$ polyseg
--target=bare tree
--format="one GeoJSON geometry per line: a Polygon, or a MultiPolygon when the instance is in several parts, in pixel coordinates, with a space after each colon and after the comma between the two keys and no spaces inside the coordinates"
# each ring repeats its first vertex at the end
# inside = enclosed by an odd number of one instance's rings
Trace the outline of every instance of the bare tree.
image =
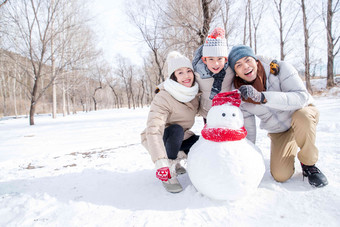
{"type": "Polygon", "coordinates": [[[160,12],[153,2],[150,0],[148,5],[138,4],[139,7],[134,9],[137,11],[133,11],[130,7],[127,14],[132,22],[137,28],[142,36],[144,41],[149,48],[152,54],[154,64],[157,66],[158,75],[158,79],[157,83],[162,83],[165,79],[163,72],[165,61],[165,57],[162,51],[164,48],[164,43],[162,39],[162,33],[160,32],[162,27],[162,16],[160,12]],[[144,12],[141,14],[138,12],[144,12]]]}
{"type": "MultiPolygon", "coordinates": [[[[63,43],[56,38],[67,29],[76,27],[79,23],[69,24],[65,26],[66,20],[62,15],[62,11],[65,0],[44,1],[32,0],[29,1],[21,0],[15,3],[9,2],[6,5],[6,23],[10,26],[8,30],[10,33],[8,36],[9,42],[18,45],[11,47],[23,56],[27,57],[30,62],[31,70],[27,71],[32,81],[27,86],[30,102],[29,124],[34,126],[34,115],[36,110],[36,106],[47,90],[53,83],[63,67],[60,64],[60,58],[58,58],[63,43]],[[53,60],[55,56],[58,61],[58,68],[51,75],[51,68],[48,63],[53,60]],[[18,43],[14,40],[20,40],[18,43]],[[54,25],[52,30],[52,23],[54,25]]],[[[76,55],[73,55],[72,60],[78,59],[76,55]]]]}
{"type": "MultiPolygon", "coordinates": [[[[127,79],[128,85],[127,84],[130,100],[131,98],[133,109],[137,108],[136,107],[135,94],[134,90],[134,86],[133,79],[135,75],[136,77],[135,73],[134,66],[130,64],[128,67],[127,75],[127,79]]],[[[129,107],[130,109],[130,106],[129,107]]]]}
{"type": "Polygon", "coordinates": [[[153,93],[155,83],[154,82],[153,76],[155,76],[151,73],[152,71],[152,67],[149,66],[147,61],[144,58],[143,67],[143,73],[145,74],[146,78],[145,82],[144,80],[145,85],[146,93],[147,104],[150,104],[153,98],[154,92],[153,93]]]}
{"type": "Polygon", "coordinates": [[[233,32],[238,23],[237,19],[239,18],[235,17],[232,17],[232,10],[231,12],[232,7],[235,3],[235,1],[233,0],[220,0],[219,6],[220,4],[221,8],[220,6],[221,17],[222,21],[225,32],[225,36],[227,40],[227,42],[229,41],[229,37],[233,32]]]}
{"type": "Polygon", "coordinates": [[[166,44],[168,49],[176,49],[181,50],[182,53],[187,56],[191,56],[198,47],[204,43],[214,19],[219,16],[218,12],[221,12],[221,7],[217,1],[208,0],[190,0],[188,1],[175,0],[169,1],[166,7],[158,3],[161,11],[164,16],[163,21],[163,39],[166,44]]]}
{"type": "Polygon", "coordinates": [[[38,2],[33,0],[31,1],[21,1],[17,6],[22,6],[22,8],[16,8],[12,3],[8,4],[12,7],[12,19],[16,21],[16,25],[21,39],[25,42],[25,49],[30,59],[33,73],[33,83],[30,92],[30,97],[31,101],[30,108],[30,116],[29,121],[30,125],[34,125],[34,116],[37,103],[47,89],[52,83],[55,77],[54,75],[46,86],[39,90],[38,86],[44,74],[44,69],[46,62],[50,59],[50,55],[48,51],[48,47],[54,34],[51,31],[51,23],[57,15],[57,11],[60,1],[56,1],[53,5],[46,2],[38,2]]]}
{"type": "Polygon", "coordinates": [[[264,15],[265,9],[264,3],[262,0],[256,2],[255,6],[252,6],[251,14],[252,26],[254,30],[254,48],[255,54],[257,54],[258,44],[257,42],[258,38],[258,30],[260,23],[262,19],[263,13],[264,15]]]}
{"type": "Polygon", "coordinates": [[[103,83],[99,82],[99,86],[97,88],[96,86],[92,95],[92,99],[94,103],[94,110],[97,111],[97,101],[95,95],[96,97],[96,93],[99,89],[103,89],[102,84],[103,83]]]}
{"type": "Polygon", "coordinates": [[[101,63],[97,63],[94,68],[92,73],[91,77],[95,86],[94,85],[94,90],[92,94],[92,98],[94,105],[94,110],[97,111],[97,105],[98,103],[96,97],[96,93],[100,90],[104,88],[104,79],[107,75],[108,73],[108,69],[106,66],[100,65],[99,64],[101,63]]]}
{"type": "Polygon", "coordinates": [[[139,98],[140,106],[143,107],[144,102],[144,98],[146,91],[146,85],[145,81],[147,81],[143,78],[145,78],[144,74],[142,78],[139,82],[140,84],[139,88],[140,86],[139,93],[139,98]]]}
{"type": "Polygon", "coordinates": [[[280,60],[284,60],[286,56],[289,51],[285,47],[289,36],[292,31],[295,21],[298,15],[299,11],[292,7],[293,1],[285,2],[286,4],[284,8],[283,5],[283,0],[273,0],[277,12],[278,18],[278,22],[276,19],[275,22],[277,23],[279,31],[280,41],[280,60]]]}
{"type": "Polygon", "coordinates": [[[305,76],[306,86],[307,90],[311,93],[313,93],[310,81],[310,58],[309,51],[310,53],[309,40],[309,30],[307,22],[307,18],[305,2],[304,0],[301,0],[301,4],[303,20],[304,34],[305,60],[305,76]]]}
{"type": "Polygon", "coordinates": [[[127,59],[119,55],[116,57],[117,61],[117,66],[116,64],[115,74],[122,80],[124,87],[127,99],[128,107],[130,110],[131,106],[131,101],[133,102],[133,106],[135,109],[133,97],[134,96],[132,88],[132,86],[133,70],[131,65],[127,59]]]}
{"type": "Polygon", "coordinates": [[[247,4],[245,6],[245,15],[244,19],[243,34],[243,45],[246,45],[247,39],[247,29],[248,13],[249,12],[248,9],[249,6],[247,1],[247,4]]]}
{"type": "Polygon", "coordinates": [[[208,33],[215,14],[212,13],[218,11],[218,3],[211,0],[196,0],[184,1],[178,0],[168,1],[166,5],[155,0],[149,0],[147,6],[140,4],[140,7],[136,10],[139,12],[143,11],[143,14],[139,14],[129,8],[128,14],[132,22],[139,30],[145,42],[151,51],[152,55],[152,59],[149,60],[156,66],[158,75],[155,85],[159,84],[165,80],[164,71],[166,56],[170,49],[177,49],[187,56],[191,56],[198,46],[203,44],[208,33]]]}
{"type": "Polygon", "coordinates": [[[210,24],[212,20],[212,10],[210,6],[212,2],[212,0],[201,0],[202,2],[203,20],[203,25],[201,30],[199,34],[200,38],[200,44],[202,45],[204,43],[210,29],[210,24]]]}
{"type": "Polygon", "coordinates": [[[340,35],[338,34],[339,35],[334,34],[332,28],[333,24],[334,14],[338,12],[340,8],[339,0],[328,0],[327,3],[327,14],[326,12],[327,18],[326,30],[327,36],[327,88],[330,88],[334,86],[334,60],[335,56],[339,53],[340,47],[339,43],[340,35]]]}
{"type": "Polygon", "coordinates": [[[119,82],[118,78],[114,77],[112,73],[110,72],[106,77],[105,79],[107,84],[111,90],[113,94],[115,102],[114,103],[114,107],[119,109],[121,107],[119,99],[120,99],[118,92],[119,88],[119,82]]]}
{"type": "Polygon", "coordinates": [[[251,0],[247,0],[248,21],[249,38],[249,42],[251,49],[252,47],[252,33],[251,18],[252,7],[251,0]]]}
{"type": "MultiPolygon", "coordinates": [[[[6,115],[7,111],[7,105],[6,107],[8,95],[8,86],[6,86],[10,83],[7,81],[7,77],[5,77],[5,73],[4,70],[1,70],[0,73],[0,80],[1,84],[0,89],[0,93],[2,97],[2,106],[4,115],[6,115]]],[[[3,61],[0,54],[0,61],[1,65],[4,65],[3,61]]]]}

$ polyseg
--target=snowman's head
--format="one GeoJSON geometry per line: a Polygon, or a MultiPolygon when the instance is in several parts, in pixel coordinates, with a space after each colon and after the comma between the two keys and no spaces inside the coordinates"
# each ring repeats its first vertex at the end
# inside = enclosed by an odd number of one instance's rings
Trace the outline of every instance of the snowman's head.
{"type": "Polygon", "coordinates": [[[207,127],[210,128],[221,128],[238,129],[242,127],[243,127],[244,123],[243,115],[240,109],[237,107],[233,105],[229,104],[225,104],[223,105],[213,106],[209,111],[207,115],[207,127]]]}

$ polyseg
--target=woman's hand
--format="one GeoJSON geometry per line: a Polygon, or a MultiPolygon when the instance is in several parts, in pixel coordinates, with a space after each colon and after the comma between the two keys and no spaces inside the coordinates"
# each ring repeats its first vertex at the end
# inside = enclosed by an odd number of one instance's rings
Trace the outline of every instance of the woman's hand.
{"type": "Polygon", "coordinates": [[[156,177],[162,181],[166,181],[171,178],[170,170],[169,167],[163,167],[158,169],[157,169],[156,173],[156,177]]]}
{"type": "Polygon", "coordinates": [[[170,169],[169,170],[170,164],[168,159],[160,159],[155,162],[156,173],[156,177],[162,181],[166,181],[171,178],[170,169]]]}

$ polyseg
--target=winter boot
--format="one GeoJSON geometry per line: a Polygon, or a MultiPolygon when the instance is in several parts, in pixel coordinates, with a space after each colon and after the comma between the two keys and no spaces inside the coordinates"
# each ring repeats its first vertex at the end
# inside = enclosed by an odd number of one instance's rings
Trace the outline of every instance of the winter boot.
{"type": "Polygon", "coordinates": [[[310,166],[305,165],[301,163],[303,174],[304,177],[308,177],[308,180],[311,185],[315,187],[322,187],[327,185],[328,183],[326,176],[314,165],[310,166]]]}
{"type": "Polygon", "coordinates": [[[165,178],[169,180],[163,181],[162,179],[162,184],[167,191],[173,193],[177,193],[183,190],[183,189],[177,178],[176,171],[176,166],[177,162],[175,162],[175,160],[164,159],[160,159],[156,161],[155,164],[156,169],[165,168],[167,168],[170,173],[169,174],[170,178],[171,179],[165,178]]]}
{"type": "Polygon", "coordinates": [[[164,187],[168,192],[175,193],[181,192],[183,189],[176,176],[174,176],[167,181],[163,181],[162,183],[164,187]]]}
{"type": "Polygon", "coordinates": [[[183,166],[182,167],[180,163],[181,159],[169,159],[170,167],[171,165],[170,170],[175,172],[176,176],[183,174],[187,173],[186,172],[186,170],[183,166]]]}
{"type": "Polygon", "coordinates": [[[175,170],[177,175],[185,174],[186,173],[186,169],[182,166],[181,165],[179,162],[175,165],[175,170]]]}

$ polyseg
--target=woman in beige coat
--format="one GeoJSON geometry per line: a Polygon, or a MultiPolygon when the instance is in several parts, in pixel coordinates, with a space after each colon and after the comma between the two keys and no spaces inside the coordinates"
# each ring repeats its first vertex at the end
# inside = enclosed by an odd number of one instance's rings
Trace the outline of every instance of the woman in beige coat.
{"type": "Polygon", "coordinates": [[[143,146],[147,149],[151,156],[152,160],[155,164],[156,172],[156,177],[161,180],[166,190],[173,193],[182,191],[183,189],[176,176],[181,173],[185,173],[185,169],[176,161],[179,150],[183,151],[187,154],[192,145],[197,141],[199,137],[189,130],[193,126],[198,109],[199,103],[198,84],[196,83],[192,65],[189,59],[174,50],[168,56],[167,61],[169,78],[158,86],[159,90],[151,104],[150,111],[148,117],[146,129],[142,132],[141,137],[143,146]]]}

